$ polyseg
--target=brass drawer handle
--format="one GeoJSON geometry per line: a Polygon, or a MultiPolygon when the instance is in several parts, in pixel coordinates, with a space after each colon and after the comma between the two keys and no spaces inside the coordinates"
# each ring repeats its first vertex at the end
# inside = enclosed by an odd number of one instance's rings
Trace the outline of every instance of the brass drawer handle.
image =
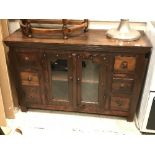
{"type": "Polygon", "coordinates": [[[43,56],[45,59],[46,57],[46,53],[44,51],[43,56]]]}
{"type": "Polygon", "coordinates": [[[32,78],[29,74],[28,79],[28,81],[32,81],[32,78]]]}
{"type": "Polygon", "coordinates": [[[80,81],[80,78],[77,78],[77,81],[80,81]]]}
{"type": "Polygon", "coordinates": [[[26,56],[25,59],[27,62],[29,59],[29,57],[26,56]]]}
{"type": "Polygon", "coordinates": [[[75,57],[76,57],[76,53],[73,53],[72,56],[75,57]]]}
{"type": "Polygon", "coordinates": [[[120,66],[122,70],[123,69],[127,69],[128,67],[128,62],[127,61],[123,61],[120,66]]]}
{"type": "Polygon", "coordinates": [[[120,85],[120,88],[124,88],[125,86],[124,82],[123,84],[122,82],[120,85]]]}

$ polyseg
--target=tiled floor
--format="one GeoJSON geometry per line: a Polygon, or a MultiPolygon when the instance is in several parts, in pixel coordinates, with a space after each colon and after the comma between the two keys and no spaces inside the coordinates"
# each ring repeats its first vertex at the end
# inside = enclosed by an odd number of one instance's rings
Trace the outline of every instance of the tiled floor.
{"type": "Polygon", "coordinates": [[[90,114],[72,113],[53,111],[30,110],[27,112],[22,112],[19,110],[16,114],[16,119],[9,119],[7,120],[8,124],[8,128],[9,126],[13,132],[15,128],[19,128],[23,131],[23,135],[42,135],[42,134],[46,135],[67,134],[84,134],[103,135],[134,135],[139,135],[141,134],[137,128],[134,122],[127,122],[125,118],[114,117],[110,116],[96,115],[90,114]]]}

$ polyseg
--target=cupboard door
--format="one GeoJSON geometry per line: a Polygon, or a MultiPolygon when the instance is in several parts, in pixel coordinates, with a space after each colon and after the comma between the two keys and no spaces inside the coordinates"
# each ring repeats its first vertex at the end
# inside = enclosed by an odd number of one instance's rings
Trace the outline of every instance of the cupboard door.
{"type": "Polygon", "coordinates": [[[47,99],[47,104],[52,107],[53,105],[53,108],[59,108],[63,110],[64,108],[64,110],[68,109],[68,110],[72,108],[73,88],[73,78],[72,67],[73,65],[71,53],[59,52],[54,53],[54,51],[52,54],[47,52],[47,72],[46,81],[47,99]]]}
{"type": "Polygon", "coordinates": [[[106,72],[107,56],[105,55],[103,55],[86,53],[77,56],[77,97],[78,101],[77,102],[79,111],[83,111],[92,113],[96,113],[102,111],[103,111],[106,97],[105,98],[106,90],[106,72]]]}

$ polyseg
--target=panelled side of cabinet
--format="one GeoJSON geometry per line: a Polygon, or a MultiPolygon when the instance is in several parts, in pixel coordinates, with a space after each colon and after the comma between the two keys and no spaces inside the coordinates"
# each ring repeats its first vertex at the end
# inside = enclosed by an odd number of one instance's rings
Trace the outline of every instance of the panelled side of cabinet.
{"type": "Polygon", "coordinates": [[[44,94],[44,80],[42,64],[42,53],[41,49],[25,48],[13,48],[12,51],[9,52],[9,58],[10,58],[13,65],[15,75],[16,85],[19,97],[19,101],[21,106],[22,111],[26,111],[29,106],[30,108],[32,104],[37,105],[43,104],[45,103],[44,94]]]}
{"type": "Polygon", "coordinates": [[[67,40],[59,39],[53,39],[29,38],[23,37],[19,30],[5,39],[5,43],[9,46],[9,58],[13,65],[13,71],[16,81],[16,87],[18,91],[19,101],[22,111],[25,111],[31,108],[54,110],[59,110],[77,112],[92,113],[127,117],[127,121],[132,121],[139,101],[142,90],[151,51],[151,46],[149,41],[143,32],[141,32],[142,36],[138,41],[126,42],[110,39],[107,38],[104,30],[88,30],[90,31],[75,37],[72,37],[67,40]]]}

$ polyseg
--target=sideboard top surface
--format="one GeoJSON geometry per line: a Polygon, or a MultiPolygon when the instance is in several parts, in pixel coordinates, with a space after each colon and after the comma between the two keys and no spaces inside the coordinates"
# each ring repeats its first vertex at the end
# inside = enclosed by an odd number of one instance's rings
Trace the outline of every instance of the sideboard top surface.
{"type": "Polygon", "coordinates": [[[107,38],[106,34],[106,30],[89,30],[88,32],[79,34],[79,35],[69,37],[68,39],[62,39],[62,37],[58,38],[29,38],[23,35],[21,31],[19,30],[18,30],[12,34],[6,38],[5,37],[4,41],[8,46],[15,45],[26,45],[34,43],[32,44],[42,45],[44,44],[49,45],[53,45],[68,46],[72,45],[79,46],[77,45],[88,46],[106,46],[125,47],[132,47],[136,48],[140,47],[145,48],[151,48],[151,44],[147,37],[143,31],[141,31],[141,37],[139,40],[135,41],[129,41],[131,42],[119,40],[108,38],[107,38]]]}

